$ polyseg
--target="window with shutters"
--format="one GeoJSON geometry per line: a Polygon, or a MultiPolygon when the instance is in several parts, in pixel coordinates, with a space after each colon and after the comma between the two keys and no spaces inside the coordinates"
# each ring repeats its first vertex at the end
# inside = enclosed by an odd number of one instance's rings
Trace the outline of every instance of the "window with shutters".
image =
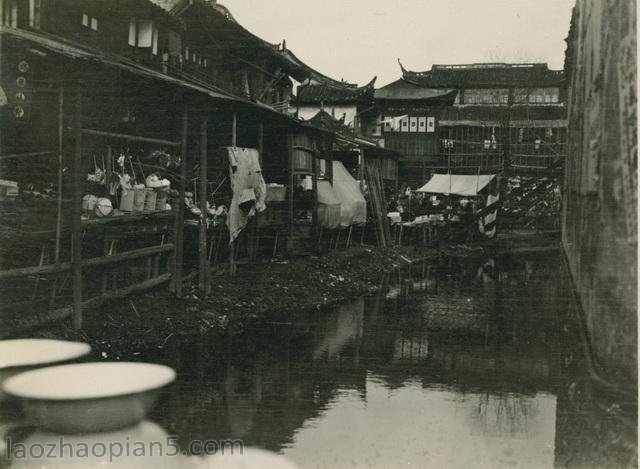
{"type": "Polygon", "coordinates": [[[98,29],[98,19],[86,13],[83,13],[81,17],[81,22],[82,26],[88,29],[93,31],[97,31],[98,29]]]}

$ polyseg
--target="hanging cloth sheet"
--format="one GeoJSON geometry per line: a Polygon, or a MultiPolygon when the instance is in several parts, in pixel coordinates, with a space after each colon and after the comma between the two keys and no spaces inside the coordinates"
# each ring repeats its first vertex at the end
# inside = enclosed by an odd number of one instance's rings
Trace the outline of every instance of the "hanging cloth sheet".
{"type": "Polygon", "coordinates": [[[340,161],[333,161],[333,189],[335,194],[341,203],[340,224],[341,227],[348,227],[354,224],[358,225],[366,223],[366,202],[358,183],[349,173],[340,161]]]}
{"type": "Polygon", "coordinates": [[[341,203],[335,193],[329,181],[323,180],[319,180],[317,184],[318,198],[318,223],[322,228],[331,229],[335,229],[340,225],[341,203]]]}
{"type": "Polygon", "coordinates": [[[259,155],[256,149],[233,147],[227,147],[231,186],[233,194],[229,210],[227,222],[230,236],[230,243],[234,241],[247,224],[250,217],[266,209],[266,185],[263,178],[259,162],[259,155]]]}

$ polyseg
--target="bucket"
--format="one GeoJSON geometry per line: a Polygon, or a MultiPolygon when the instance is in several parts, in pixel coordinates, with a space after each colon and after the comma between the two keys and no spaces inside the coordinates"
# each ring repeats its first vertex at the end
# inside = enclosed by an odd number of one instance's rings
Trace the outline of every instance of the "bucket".
{"type": "Polygon", "coordinates": [[[134,210],[134,205],[135,191],[132,189],[122,188],[119,208],[121,211],[130,212],[134,210]]]}
{"type": "Polygon", "coordinates": [[[155,211],[156,209],[157,192],[153,189],[146,188],[145,192],[144,212],[145,211],[155,211]]]}
{"type": "Polygon", "coordinates": [[[146,188],[136,188],[132,190],[134,194],[133,209],[134,212],[140,212],[144,210],[145,201],[146,195],[146,188]]]}
{"type": "Polygon", "coordinates": [[[162,211],[166,210],[166,206],[168,198],[168,192],[166,191],[158,191],[157,194],[155,210],[162,211]]]}

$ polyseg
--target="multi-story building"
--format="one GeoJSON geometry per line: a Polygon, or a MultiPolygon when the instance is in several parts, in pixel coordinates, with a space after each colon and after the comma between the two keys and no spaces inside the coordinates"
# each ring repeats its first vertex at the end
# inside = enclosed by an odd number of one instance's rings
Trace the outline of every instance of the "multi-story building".
{"type": "Polygon", "coordinates": [[[385,147],[400,152],[403,156],[400,166],[400,181],[412,185],[424,183],[432,173],[443,172],[472,173],[495,173],[507,169],[523,173],[551,169],[563,158],[566,135],[566,94],[562,71],[550,70],[545,63],[519,64],[483,63],[466,65],[435,65],[426,72],[415,72],[402,69],[402,78],[374,91],[375,106],[366,116],[367,134],[378,138],[385,147]]]}
{"type": "MultiPolygon", "coordinates": [[[[266,182],[277,185],[279,195],[245,236],[258,238],[258,230],[287,234],[287,241],[300,240],[294,215],[308,199],[296,190],[301,180],[317,181],[317,159],[330,161],[334,133],[301,122],[290,115],[293,82],[322,81],[323,76],[301,62],[283,45],[268,44],[239,25],[225,8],[211,0],[0,0],[0,173],[4,182],[0,190],[3,246],[0,250],[0,269],[11,282],[2,281],[2,309],[19,319],[24,309],[23,297],[33,268],[46,276],[28,304],[56,319],[73,313],[75,327],[81,324],[83,306],[169,281],[177,295],[181,296],[183,270],[198,268],[200,287],[204,290],[209,260],[203,256],[215,225],[201,221],[194,231],[184,222],[187,209],[210,215],[206,204],[229,207],[233,199],[226,146],[255,149],[266,182]],[[156,179],[165,179],[176,192],[170,204],[161,193],[162,203],[154,203],[155,190],[145,190],[156,179]],[[126,203],[135,186],[146,198],[136,211],[126,203]],[[135,265],[121,265],[130,253],[150,266],[144,273],[135,265]],[[98,215],[82,201],[99,198],[107,208],[98,215]],[[108,281],[109,269],[122,268],[119,275],[108,281]],[[67,272],[72,272],[73,283],[62,281],[67,272]]],[[[231,264],[237,256],[255,257],[245,241],[245,251],[227,252],[231,264]]],[[[309,234],[318,227],[317,218],[310,223],[302,219],[302,232],[309,234]]]]}

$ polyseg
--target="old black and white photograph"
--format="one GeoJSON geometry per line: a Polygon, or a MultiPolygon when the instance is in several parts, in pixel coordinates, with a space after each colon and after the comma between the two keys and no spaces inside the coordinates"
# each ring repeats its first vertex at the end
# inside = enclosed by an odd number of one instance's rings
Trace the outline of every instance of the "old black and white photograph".
{"type": "Polygon", "coordinates": [[[637,5],[629,0],[0,0],[0,469],[133,468],[171,469],[538,468],[638,468],[638,230],[637,5]]]}

